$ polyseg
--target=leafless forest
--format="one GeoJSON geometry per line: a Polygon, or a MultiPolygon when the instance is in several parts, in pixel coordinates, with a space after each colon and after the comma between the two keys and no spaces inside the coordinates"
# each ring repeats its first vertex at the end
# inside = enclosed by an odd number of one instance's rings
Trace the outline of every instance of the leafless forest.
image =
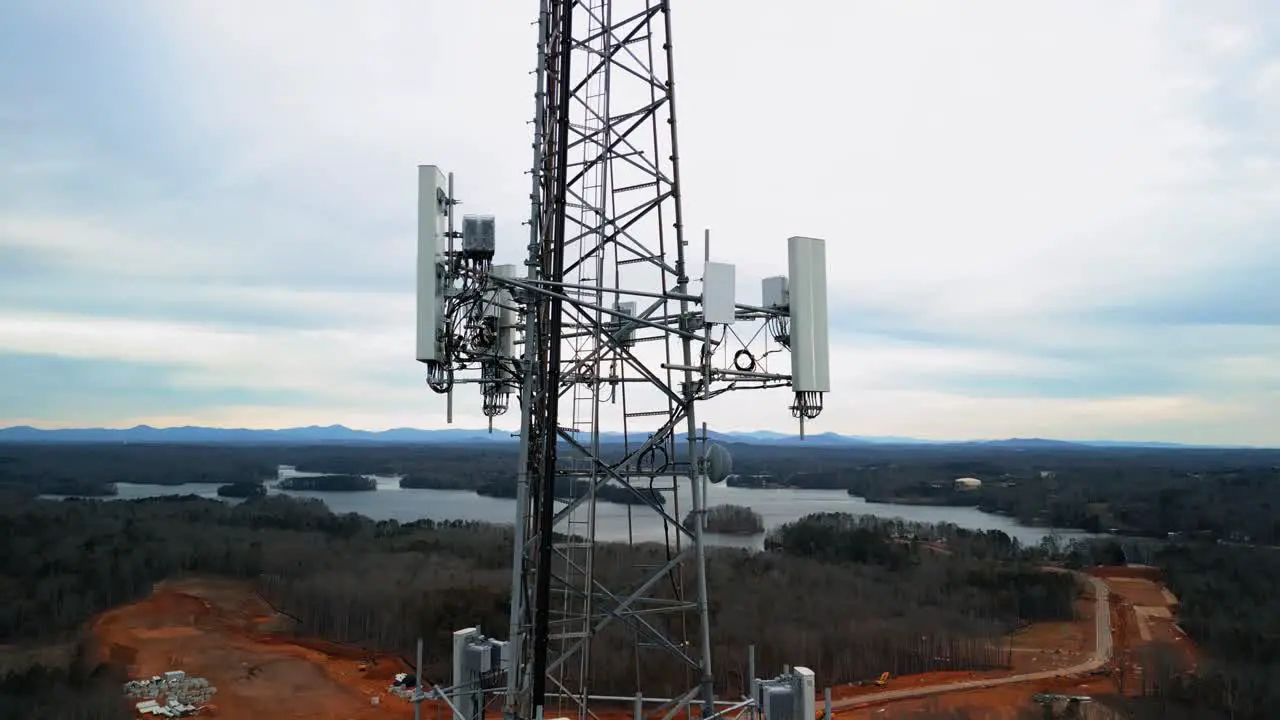
{"type": "MultiPolygon", "coordinates": [[[[1162,538],[1108,540],[1090,548],[1016,548],[1006,536],[829,515],[810,518],[770,534],[766,553],[715,551],[711,565],[717,683],[728,694],[743,687],[747,645],[756,644],[762,674],[786,664],[808,664],[826,684],[932,669],[996,667],[1007,663],[1007,632],[1025,622],[1066,617],[1077,589],[1038,567],[1051,557],[1068,565],[1140,561],[1160,566],[1181,602],[1181,623],[1205,653],[1195,673],[1163,672],[1156,656],[1143,689],[1156,705],[1136,706],[1135,717],[1270,718],[1276,704],[1278,551],[1248,546],[1223,529],[1256,525],[1273,514],[1275,464],[1258,453],[1146,451],[1115,458],[1080,449],[937,449],[828,450],[808,454],[812,480],[843,481],[841,466],[915,468],[916,478],[962,471],[994,480],[992,493],[1016,493],[1030,513],[1040,506],[1054,515],[1086,507],[1132,527],[1148,527],[1162,538]],[[1057,474],[1054,482],[1033,480],[1048,466],[1057,474]],[[1176,541],[1165,541],[1164,531],[1187,531],[1176,541]]],[[[419,472],[426,467],[462,482],[468,453],[464,448],[6,447],[0,455],[0,646],[74,645],[84,621],[108,607],[144,596],[157,580],[187,575],[214,575],[248,580],[282,610],[302,620],[301,633],[407,654],[420,632],[428,640],[428,675],[443,681],[449,632],[474,623],[501,637],[507,626],[510,537],[502,527],[459,523],[403,525],[329,513],[320,503],[257,497],[237,507],[195,498],[118,502],[33,500],[34,493],[69,486],[100,488],[113,482],[254,481],[283,461],[333,472],[419,472]]],[[[109,667],[33,661],[0,669],[0,698],[14,708],[64,707],[57,717],[114,717],[90,700],[119,694],[109,667]]],[[[631,646],[620,629],[602,640],[593,688],[627,695],[639,682],[655,694],[687,683],[669,664],[606,649],[631,646]]],[[[601,548],[597,567],[621,585],[637,565],[663,548],[601,548]]],[[[754,450],[739,457],[763,470],[789,459],[785,451],[754,450]]]]}
{"type": "MultiPolygon", "coordinates": [[[[508,619],[510,536],[506,528],[470,523],[376,523],[356,515],[333,516],[318,502],[271,496],[233,507],[197,498],[119,502],[82,501],[13,503],[0,512],[5,577],[30,579],[28,585],[7,584],[0,614],[0,637],[35,639],[70,634],[96,611],[143,596],[157,579],[187,574],[212,574],[252,579],[266,599],[301,622],[301,632],[337,641],[408,654],[419,632],[427,638],[427,673],[446,682],[449,634],[455,629],[478,623],[493,635],[504,636],[508,619]]],[[[1047,586],[1036,569],[975,558],[967,551],[945,556],[891,540],[886,533],[864,528],[841,550],[868,562],[806,557],[802,538],[775,552],[717,551],[711,559],[715,653],[719,684],[725,692],[741,692],[748,645],[755,643],[762,671],[792,663],[812,666],[824,684],[862,679],[884,672],[906,673],[935,668],[989,668],[1006,663],[1005,638],[1009,630],[1027,619],[1018,614],[1068,612],[1074,587],[1047,586]],[[1045,589],[1065,593],[1065,604],[1040,602],[1045,589]]],[[[600,638],[593,682],[603,692],[631,693],[639,680],[649,693],[673,690],[689,680],[659,658],[638,658],[622,649],[630,646],[623,627],[600,638]]],[[[639,564],[656,561],[664,547],[601,546],[596,562],[609,583],[624,584],[639,564]]]]}

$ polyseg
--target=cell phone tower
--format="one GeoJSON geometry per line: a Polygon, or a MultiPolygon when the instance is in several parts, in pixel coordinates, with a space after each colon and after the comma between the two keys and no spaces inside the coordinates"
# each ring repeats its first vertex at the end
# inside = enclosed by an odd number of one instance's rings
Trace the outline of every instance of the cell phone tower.
{"type": "MultiPolygon", "coordinates": [[[[805,237],[787,239],[788,275],[764,279],[759,303],[737,303],[734,265],[711,260],[709,232],[699,265],[691,261],[683,220],[669,0],[540,0],[528,249],[525,267],[494,265],[494,219],[488,216],[455,217],[454,176],[435,166],[419,166],[417,359],[425,365],[429,388],[446,396],[451,421],[455,385],[480,384],[483,413],[491,418],[506,411],[511,394],[519,396],[520,420],[509,642],[500,652],[506,663],[505,686],[497,694],[508,719],[587,718],[600,690],[623,695],[592,677],[600,662],[618,663],[617,638],[625,640],[632,694],[643,694],[643,677],[683,668],[688,690],[648,706],[654,717],[669,718],[686,705],[699,705],[704,719],[715,712],[704,536],[707,482],[722,482],[731,469],[728,452],[699,432],[695,406],[731,390],[793,387],[792,414],[803,423],[818,416],[829,385],[824,240],[805,237]],[[603,561],[595,530],[600,493],[623,494],[634,527],[660,525],[666,543],[625,556],[648,558],[625,572],[603,561]]],[[[453,690],[471,699],[459,718],[473,720],[481,687],[465,687],[461,676],[492,679],[497,655],[485,646],[483,665],[466,670],[466,641],[459,641],[453,690]]]]}

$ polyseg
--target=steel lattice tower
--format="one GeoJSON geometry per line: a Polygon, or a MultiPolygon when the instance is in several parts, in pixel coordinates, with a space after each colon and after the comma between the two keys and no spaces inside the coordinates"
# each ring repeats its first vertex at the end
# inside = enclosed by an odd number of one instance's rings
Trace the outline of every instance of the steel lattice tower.
{"type": "MultiPolygon", "coordinates": [[[[629,624],[637,640],[659,648],[695,673],[707,708],[711,700],[711,657],[701,530],[681,523],[678,499],[671,508],[655,502],[650,489],[675,490],[676,477],[698,478],[693,342],[703,340],[678,321],[690,316],[690,302],[667,297],[689,293],[682,218],[669,4],[652,0],[545,0],[540,16],[533,203],[530,265],[540,271],[547,294],[539,301],[526,359],[535,370],[526,388],[530,393],[524,474],[518,488],[521,516],[512,623],[513,656],[529,674],[513,673],[509,680],[508,713],[531,718],[548,692],[558,697],[557,714],[586,719],[593,636],[613,621],[629,624]],[[669,562],[646,571],[633,588],[607,588],[594,576],[596,491],[606,482],[634,489],[677,535],[669,562]],[[606,459],[600,444],[602,412],[607,403],[623,433],[622,449],[606,459]],[[694,613],[698,638],[690,643],[687,620],[659,629],[654,613],[694,613]],[[558,509],[551,499],[559,477],[570,482],[570,501],[558,509]],[[650,291],[642,308],[628,287],[650,291]],[[668,579],[671,596],[658,598],[654,591],[668,579]],[[576,458],[568,463],[560,457],[561,445],[576,458]],[[694,590],[685,588],[691,570],[694,590]]],[[[699,484],[693,481],[694,511],[703,506],[699,484]]]]}
{"type": "Polygon", "coordinates": [[[713,714],[713,674],[703,529],[709,466],[727,474],[726,454],[699,434],[695,405],[731,389],[795,387],[791,411],[802,420],[818,416],[827,380],[824,243],[807,237],[789,240],[790,291],[785,277],[767,279],[759,306],[735,303],[733,266],[710,262],[709,239],[702,263],[691,270],[683,221],[669,0],[540,0],[528,251],[524,271],[491,266],[493,235],[454,233],[453,182],[432,165],[419,169],[419,361],[427,363],[430,387],[451,397],[456,373],[478,366],[482,390],[486,415],[502,414],[509,394],[518,390],[521,414],[509,653],[503,708],[508,719],[589,718],[593,646],[608,632],[628,638],[640,694],[645,667],[684,667],[689,688],[655,711],[664,720],[691,702],[700,706],[703,718],[713,714]],[[599,492],[624,493],[633,524],[661,525],[666,547],[638,549],[625,557],[646,559],[624,572],[601,559],[622,557],[595,540],[599,492]],[[791,349],[792,368],[769,369],[769,355],[791,349]],[[735,321],[755,322],[754,334],[738,335],[735,321]],[[602,443],[602,432],[619,430],[621,438],[602,443]],[[515,333],[524,335],[519,358],[513,349],[515,333]]]}

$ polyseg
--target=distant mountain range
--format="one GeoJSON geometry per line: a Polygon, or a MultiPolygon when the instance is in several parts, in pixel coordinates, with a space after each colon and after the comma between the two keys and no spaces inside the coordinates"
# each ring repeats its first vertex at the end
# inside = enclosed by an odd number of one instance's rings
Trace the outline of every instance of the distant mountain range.
{"type": "MultiPolygon", "coordinates": [[[[509,431],[495,429],[492,434],[482,429],[429,429],[399,428],[382,431],[357,430],[340,425],[299,427],[270,430],[219,428],[191,426],[162,428],[140,425],[128,429],[94,428],[46,430],[27,426],[0,428],[0,443],[153,443],[196,444],[340,444],[344,443],[431,444],[514,443],[517,437],[509,431]]],[[[1069,449],[1073,447],[1173,448],[1212,447],[1154,442],[1093,441],[1081,442],[1033,438],[1016,438],[988,441],[941,441],[889,436],[847,436],[829,432],[809,435],[802,441],[798,436],[770,431],[708,433],[711,437],[720,441],[767,445],[805,444],[817,446],[896,445],[975,445],[1016,449],[1069,449]]],[[[602,442],[622,441],[622,433],[602,433],[602,442]]]]}

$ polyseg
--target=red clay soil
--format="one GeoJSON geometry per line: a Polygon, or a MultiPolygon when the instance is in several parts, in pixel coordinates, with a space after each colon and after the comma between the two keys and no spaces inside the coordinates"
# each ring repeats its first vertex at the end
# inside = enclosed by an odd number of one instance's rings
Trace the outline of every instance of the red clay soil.
{"type": "Polygon", "coordinates": [[[1095,576],[1105,578],[1111,591],[1113,636],[1115,649],[1114,671],[1121,675],[1117,688],[1127,695],[1137,694],[1141,686],[1141,647],[1158,643],[1174,650],[1177,654],[1176,659],[1184,670],[1195,670],[1199,654],[1193,642],[1177,624],[1177,599],[1163,586],[1159,569],[1146,566],[1092,568],[1089,573],[1095,576]]]}
{"type": "Polygon", "coordinates": [[[1144,579],[1156,583],[1162,583],[1163,577],[1160,568],[1148,565],[1126,565],[1122,566],[1096,566],[1085,571],[1091,575],[1101,578],[1125,578],[1144,579]]]}
{"type": "Polygon", "coordinates": [[[248,584],[215,580],[186,580],[158,585],[151,597],[101,614],[93,624],[93,631],[105,654],[128,668],[131,677],[145,677],[176,669],[208,679],[217,689],[209,715],[230,720],[255,720],[259,718],[356,720],[412,717],[411,704],[385,692],[393,673],[410,670],[396,657],[382,657],[366,672],[358,668],[366,654],[340,645],[291,637],[278,632],[289,624],[253,593],[248,584]],[[370,704],[373,696],[379,696],[379,705],[370,704]]]}
{"type": "MultiPolygon", "coordinates": [[[[288,635],[290,621],[278,615],[244,583],[213,580],[187,580],[159,585],[150,598],[103,613],[92,626],[104,652],[128,667],[132,677],[149,676],[176,668],[209,680],[216,688],[214,715],[221,718],[313,718],[334,720],[413,717],[411,705],[385,691],[394,673],[411,670],[397,657],[381,657],[366,671],[358,668],[367,653],[347,646],[288,635]]],[[[1195,648],[1176,626],[1176,607],[1148,568],[1094,568],[1089,573],[1108,580],[1115,659],[1108,668],[1123,668],[1126,694],[1136,691],[1140,674],[1134,651],[1146,644],[1164,639],[1187,653],[1188,662],[1194,662],[1195,648]]],[[[1013,636],[1013,669],[987,672],[941,672],[890,678],[884,687],[833,687],[833,699],[839,700],[890,690],[925,687],[965,680],[1001,677],[1075,665],[1094,652],[1092,597],[1085,597],[1079,607],[1080,618],[1072,623],[1039,623],[1013,636]]],[[[1107,695],[1120,691],[1116,676],[1063,677],[959,692],[837,711],[837,719],[906,717],[927,710],[967,710],[977,718],[1015,718],[1018,710],[1032,707],[1031,697],[1038,692],[1107,695]]],[[[607,720],[627,720],[628,708],[599,708],[607,720]]],[[[448,712],[431,701],[422,708],[425,718],[448,717],[448,712]]]]}
{"type": "Polygon", "coordinates": [[[837,720],[850,720],[906,718],[949,711],[966,711],[972,718],[984,720],[1017,720],[1026,710],[1039,707],[1031,700],[1036,693],[1044,692],[1077,695],[1106,695],[1114,692],[1113,684],[1107,678],[1066,678],[1059,680],[1016,684],[977,690],[949,693],[922,698],[898,701],[881,705],[839,711],[835,713],[837,720]]]}
{"type": "MultiPolygon", "coordinates": [[[[1011,640],[1013,669],[982,671],[944,671],[889,678],[884,686],[840,686],[832,689],[833,700],[842,700],[886,691],[919,688],[962,681],[991,679],[1074,666],[1088,659],[1095,649],[1094,626],[1095,601],[1091,587],[1086,587],[1084,594],[1075,604],[1077,619],[1072,621],[1036,623],[1015,633],[1011,640]]],[[[1007,696],[1010,692],[1020,696],[1025,687],[1019,684],[1016,688],[1004,687],[953,694],[959,696],[1007,696]]],[[[922,701],[898,701],[875,707],[927,707],[922,701]]],[[[836,712],[837,718],[860,717],[862,710],[836,712]]],[[[1032,686],[1025,694],[1028,698],[1040,690],[1032,686]]]]}
{"type": "MultiPolygon", "coordinates": [[[[1139,647],[1163,640],[1184,652],[1189,667],[1194,667],[1195,646],[1176,626],[1176,601],[1161,584],[1159,569],[1147,567],[1097,567],[1087,573],[1105,580],[1108,585],[1114,655],[1105,675],[1073,676],[944,694],[837,711],[836,720],[911,717],[917,713],[966,710],[974,718],[997,720],[1018,718],[1018,713],[1036,707],[1031,698],[1039,692],[1103,696],[1119,694],[1137,694],[1141,670],[1137,660],[1139,647]],[[1140,631],[1139,615],[1147,626],[1145,639],[1140,631]],[[1123,686],[1116,675],[1118,667],[1124,670],[1123,686]],[[1167,610],[1169,618],[1160,617],[1167,610]]],[[[834,688],[832,698],[841,699],[883,691],[950,683],[961,680],[997,677],[1075,665],[1094,651],[1093,597],[1089,596],[1078,608],[1080,619],[1072,623],[1047,623],[1034,625],[1014,637],[1014,670],[985,673],[935,673],[891,679],[884,688],[834,688]]]]}

